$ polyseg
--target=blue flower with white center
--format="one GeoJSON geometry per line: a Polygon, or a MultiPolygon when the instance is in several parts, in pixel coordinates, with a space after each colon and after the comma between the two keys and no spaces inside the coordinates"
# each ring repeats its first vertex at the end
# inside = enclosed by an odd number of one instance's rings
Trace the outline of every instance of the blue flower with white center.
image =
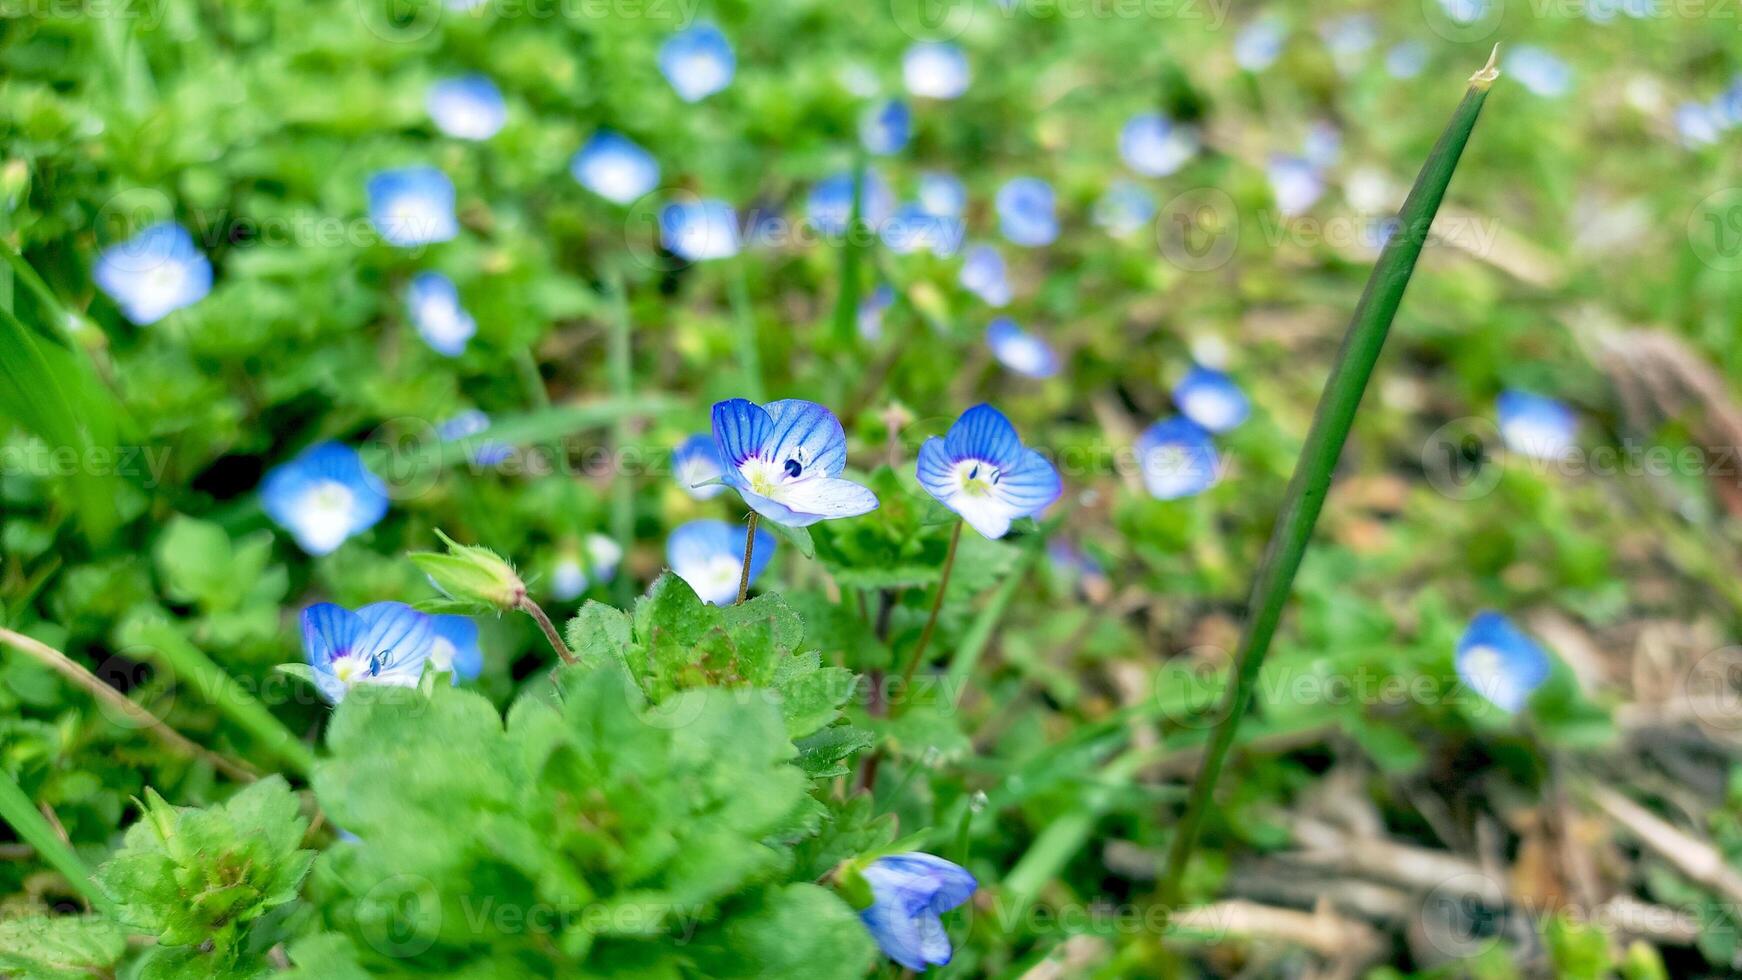
{"type": "Polygon", "coordinates": [[[745,399],[730,399],[713,405],[713,438],[725,468],[724,479],[760,516],[791,527],[807,526],[821,520],[857,516],[877,508],[879,500],[868,488],[840,477],[848,458],[843,427],[829,410],[809,400],[785,399],[759,406],[745,399]]]}
{"type": "Polygon", "coordinates": [[[1287,37],[1287,28],[1281,20],[1273,16],[1265,16],[1243,27],[1237,34],[1234,41],[1234,57],[1238,66],[1244,70],[1255,73],[1263,71],[1272,65],[1279,57],[1287,37]]]}
{"type": "Polygon", "coordinates": [[[1400,79],[1416,78],[1426,67],[1429,52],[1427,46],[1421,41],[1412,39],[1400,42],[1388,49],[1385,60],[1386,71],[1393,77],[1400,79]]]}
{"type": "Polygon", "coordinates": [[[357,451],[341,443],[328,441],[311,446],[298,456],[268,472],[261,488],[263,508],[273,521],[290,532],[304,552],[318,556],[332,552],[347,539],[372,527],[387,513],[389,501],[384,483],[366,468],[357,451]]]}
{"type": "Polygon", "coordinates": [[[952,255],[959,249],[962,230],[960,220],[943,218],[929,213],[917,204],[908,204],[898,209],[881,227],[881,239],[896,254],[908,254],[927,249],[939,258],[952,255]]]}
{"type": "Polygon", "coordinates": [[[1012,320],[1006,317],[998,317],[987,326],[986,341],[994,356],[1003,366],[1026,377],[1044,379],[1056,375],[1059,369],[1059,361],[1051,347],[1039,338],[1023,330],[1012,320]]]}
{"type": "Polygon", "coordinates": [[[694,499],[710,499],[724,492],[726,488],[723,483],[711,482],[723,478],[724,470],[712,434],[704,433],[689,436],[673,452],[672,466],[675,480],[694,499]]]}
{"type": "Polygon", "coordinates": [[[434,669],[450,674],[454,685],[475,679],[482,671],[483,661],[478,624],[468,616],[443,614],[431,616],[431,638],[429,648],[428,661],[434,669]]]}
{"type": "Polygon", "coordinates": [[[945,965],[954,953],[939,916],[965,902],[979,886],[977,880],[962,867],[941,858],[918,852],[910,852],[878,858],[861,871],[873,894],[873,904],[860,912],[862,922],[886,955],[908,969],[923,972],[930,965],[945,965]]]}
{"type": "Polygon", "coordinates": [[[917,476],[922,488],[981,534],[992,539],[1004,537],[1015,519],[1038,515],[1062,496],[1062,483],[1057,469],[1037,451],[1025,447],[1006,417],[990,405],[981,404],[967,410],[942,437],[932,436],[923,443],[918,455],[917,476]]]}
{"type": "Polygon", "coordinates": [[[1527,45],[1519,45],[1510,50],[1503,60],[1503,70],[1535,95],[1548,98],[1555,98],[1566,94],[1572,86],[1572,70],[1564,61],[1544,49],[1527,45]]]}
{"type": "Polygon", "coordinates": [[[426,97],[427,109],[437,128],[447,135],[455,138],[478,141],[487,140],[496,134],[507,121],[506,103],[496,85],[482,73],[463,76],[440,80],[431,85],[426,97]]]}
{"type": "Polygon", "coordinates": [[[695,262],[733,257],[739,252],[739,233],[736,214],[729,204],[718,199],[668,204],[660,211],[659,220],[662,242],[666,249],[686,261],[695,262]]]}
{"type": "MultiPolygon", "coordinates": [[[[813,187],[807,198],[807,219],[819,232],[829,235],[840,235],[846,232],[852,209],[854,179],[852,173],[840,173],[824,178],[813,187]]],[[[887,186],[876,173],[866,170],[861,205],[861,220],[870,228],[878,228],[888,220],[894,209],[894,200],[887,186]]]]}
{"type": "Polygon", "coordinates": [[[1439,0],[1441,8],[1452,21],[1462,25],[1469,25],[1477,23],[1487,14],[1490,0],[1439,0]]]}
{"type": "Polygon", "coordinates": [[[495,466],[507,460],[513,453],[513,447],[503,442],[473,439],[488,430],[491,424],[487,415],[479,409],[468,409],[437,426],[438,437],[445,442],[464,442],[475,440],[469,447],[470,457],[476,465],[483,467],[495,466]]]}
{"type": "Polygon", "coordinates": [[[378,684],[405,687],[416,687],[431,650],[434,633],[432,618],[400,602],[380,602],[351,611],[330,603],[318,603],[303,610],[301,620],[305,657],[317,688],[328,701],[337,705],[352,687],[359,684],[378,684]]]}
{"type": "Polygon", "coordinates": [[[1018,246],[1033,247],[1047,246],[1057,238],[1059,228],[1055,212],[1055,197],[1052,187],[1046,181],[1031,177],[1018,177],[1007,182],[998,190],[994,206],[1000,219],[1000,229],[1005,238],[1018,246]]]}
{"type": "Polygon", "coordinates": [[[906,103],[898,99],[887,99],[868,107],[861,117],[859,128],[860,140],[866,151],[874,155],[889,155],[897,153],[905,147],[911,136],[912,122],[911,113],[906,103]]]}
{"type": "Polygon", "coordinates": [[[1530,695],[1547,680],[1551,672],[1549,655],[1502,614],[1485,610],[1474,618],[1458,642],[1455,655],[1455,668],[1461,682],[1504,712],[1515,713],[1524,707],[1530,695]]]}
{"type": "Polygon", "coordinates": [[[107,248],[98,256],[93,271],[95,284],[118,305],[129,321],[142,326],[154,323],[171,313],[199,301],[211,291],[212,270],[209,260],[197,249],[189,232],[175,223],[165,221],[146,227],[132,238],[107,248]]]}
{"type": "Polygon", "coordinates": [[[883,314],[895,303],[895,291],[887,284],[879,284],[857,307],[857,327],[859,335],[868,342],[874,342],[881,338],[883,314]]]}
{"type": "Polygon", "coordinates": [[[927,172],[920,175],[918,185],[918,200],[920,207],[928,213],[943,218],[960,218],[965,211],[967,200],[966,190],[960,180],[949,174],[937,172],[927,172]]]}
{"type": "Polygon", "coordinates": [[[1718,141],[1722,132],[1719,119],[1710,107],[1701,102],[1687,102],[1677,107],[1673,117],[1675,128],[1683,143],[1689,146],[1709,145],[1718,141]]]}
{"type": "Polygon", "coordinates": [[[584,593],[589,583],[586,571],[579,559],[571,555],[560,558],[553,568],[551,583],[551,594],[560,601],[570,601],[584,593]]]}
{"type": "Polygon", "coordinates": [[[1182,414],[1210,433],[1221,433],[1229,431],[1243,423],[1249,415],[1250,407],[1247,397],[1231,377],[1220,371],[1196,365],[1172,389],[1172,398],[1182,414]]]}
{"type": "Polygon", "coordinates": [[[1199,152],[1200,140],[1194,127],[1176,124],[1162,115],[1150,113],[1133,116],[1122,128],[1119,139],[1119,152],[1126,165],[1140,175],[1154,177],[1171,176],[1199,152]]]}
{"type": "Polygon", "coordinates": [[[1147,491],[1156,499],[1169,500],[1196,495],[1212,487],[1219,479],[1220,460],[1209,433],[1193,421],[1183,417],[1171,417],[1157,422],[1142,433],[1134,447],[1147,491]]]}
{"type": "Polygon", "coordinates": [[[960,97],[967,89],[970,79],[970,71],[965,53],[956,45],[943,42],[920,42],[910,46],[903,55],[903,79],[908,92],[916,97],[949,100],[960,97]]]}
{"type": "Polygon", "coordinates": [[[1302,157],[1278,155],[1272,156],[1267,175],[1278,210],[1287,217],[1303,213],[1317,201],[1324,191],[1324,183],[1320,170],[1302,157]]]}
{"type": "Polygon", "coordinates": [[[658,184],[660,169],[656,160],[647,150],[625,136],[609,130],[599,130],[574,154],[570,164],[570,175],[584,187],[596,194],[617,204],[628,204],[651,192],[658,184]]]}
{"type": "Polygon", "coordinates": [[[1129,236],[1145,228],[1156,215],[1157,205],[1154,196],[1144,187],[1130,180],[1120,180],[1113,183],[1096,204],[1093,214],[1094,222],[1115,236],[1129,236]]]}
{"type": "MultiPolygon", "coordinates": [[[[667,562],[672,571],[685,581],[705,603],[725,606],[736,600],[742,574],[747,528],[719,520],[706,519],[688,522],[674,529],[668,538],[666,548],[667,562]]],[[[774,536],[758,528],[751,560],[749,581],[754,584],[774,554],[776,543],[774,536]]]]}
{"type": "Polygon", "coordinates": [[[965,256],[959,279],[962,286],[993,307],[1003,307],[1011,301],[1012,293],[1008,281],[1006,263],[995,247],[987,244],[971,246],[965,256]]]}
{"type": "Polygon", "coordinates": [[[455,191],[451,180],[441,171],[432,167],[411,167],[379,172],[369,178],[366,185],[370,220],[386,242],[399,247],[411,247],[450,240],[458,234],[458,226],[455,214],[455,191]]]}
{"type": "Polygon", "coordinates": [[[664,42],[658,53],[659,68],[680,98],[687,102],[696,102],[727,87],[735,72],[735,55],[729,42],[716,26],[709,24],[699,24],[674,35],[664,42]]]}
{"type": "Polygon", "coordinates": [[[444,274],[426,271],[415,276],[407,287],[406,300],[412,321],[421,337],[437,352],[450,357],[461,355],[477,329],[476,322],[461,306],[456,285],[444,274]]]}
{"type": "Polygon", "coordinates": [[[1577,416],[1565,404],[1555,399],[1516,389],[1507,389],[1497,397],[1498,426],[1503,441],[1509,450],[1537,459],[1554,460],[1562,458],[1572,447],[1576,438],[1577,416]]]}

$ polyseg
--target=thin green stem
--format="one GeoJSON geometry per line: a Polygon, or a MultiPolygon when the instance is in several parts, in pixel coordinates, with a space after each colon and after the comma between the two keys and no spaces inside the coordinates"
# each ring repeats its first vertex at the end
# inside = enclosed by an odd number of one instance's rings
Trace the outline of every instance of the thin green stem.
{"type": "Polygon", "coordinates": [[[750,301],[746,274],[747,260],[740,259],[731,263],[733,267],[728,283],[729,303],[732,310],[738,357],[745,397],[758,404],[764,400],[763,379],[756,323],[750,301]]]}
{"type": "MultiPolygon", "coordinates": [[[[963,525],[962,520],[957,520],[954,525],[941,572],[940,579],[927,621],[902,673],[900,690],[908,691],[913,677],[922,661],[934,632],[945,597],[955,562],[963,525]]],[[[891,716],[898,716],[906,704],[905,700],[891,705],[891,716]]]]}
{"type": "MultiPolygon", "coordinates": [[[[624,405],[633,401],[632,328],[625,285],[620,275],[613,270],[608,276],[612,313],[610,340],[610,369],[614,398],[624,405]]],[[[626,553],[634,535],[635,487],[625,465],[628,456],[632,430],[630,416],[621,416],[613,423],[613,441],[617,457],[613,488],[611,525],[613,538],[626,553]]],[[[628,574],[621,569],[612,584],[613,594],[618,605],[627,607],[632,598],[632,582],[628,574]]]]}
{"type": "Polygon", "coordinates": [[[60,873],[93,907],[105,912],[110,910],[110,901],[92,880],[90,871],[69,844],[62,839],[24,792],[22,788],[4,768],[0,766],[0,817],[13,828],[20,840],[31,846],[44,861],[60,873]]]}
{"type": "Polygon", "coordinates": [[[539,605],[528,597],[522,596],[517,605],[524,612],[532,618],[545,636],[548,642],[565,664],[577,664],[578,660],[573,654],[547,615],[539,605]]]}
{"type": "Polygon", "coordinates": [[[750,583],[756,532],[760,514],[751,510],[747,520],[746,541],[736,604],[741,604],[746,601],[750,583]]]}

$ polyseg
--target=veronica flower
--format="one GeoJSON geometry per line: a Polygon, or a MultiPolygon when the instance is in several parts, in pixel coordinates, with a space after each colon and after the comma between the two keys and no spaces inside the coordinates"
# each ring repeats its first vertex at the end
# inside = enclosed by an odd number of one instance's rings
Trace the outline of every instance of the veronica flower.
{"type": "Polygon", "coordinates": [[[663,43],[658,54],[659,69],[682,100],[693,103],[725,88],[732,80],[735,70],[735,56],[729,42],[717,28],[710,24],[700,24],[673,35],[663,43]]]}
{"type": "Polygon", "coordinates": [[[1158,499],[1168,500],[1197,495],[1217,483],[1220,461],[1209,433],[1186,417],[1171,417],[1160,421],[1149,427],[1138,439],[1135,448],[1145,485],[1150,494],[1158,499]]]}
{"type": "Polygon", "coordinates": [[[1008,369],[1030,378],[1043,379],[1053,377],[1059,370],[1058,358],[1050,346],[1038,337],[1024,331],[1012,320],[1006,317],[994,318],[988,326],[986,340],[995,358],[1008,369]]]}
{"type": "Polygon", "coordinates": [[[960,218],[966,210],[966,191],[960,180],[949,174],[936,172],[929,172],[920,174],[918,188],[918,202],[927,213],[944,218],[960,218]]]}
{"type": "Polygon", "coordinates": [[[1062,495],[1062,484],[1057,469],[1037,451],[1025,448],[1007,418],[992,406],[981,404],[967,410],[942,437],[932,436],[923,443],[918,455],[917,474],[921,487],[983,535],[993,539],[1004,537],[1015,519],[1038,515],[1062,495]]]}
{"type": "Polygon", "coordinates": [[[882,225],[881,238],[888,247],[897,254],[908,254],[927,249],[939,257],[948,257],[960,248],[961,222],[931,214],[915,203],[900,208],[882,225]]]}
{"type": "MultiPolygon", "coordinates": [[[[491,424],[487,415],[479,409],[469,409],[445,421],[437,427],[438,437],[445,442],[458,442],[468,440],[488,430],[491,424]]],[[[479,441],[470,448],[471,460],[480,467],[496,466],[510,457],[514,451],[511,445],[497,441],[479,441]]]]}
{"type": "MultiPolygon", "coordinates": [[[[831,235],[845,235],[852,210],[854,177],[852,173],[840,173],[824,178],[813,187],[807,199],[807,219],[821,233],[831,235]]],[[[867,170],[864,175],[864,185],[861,202],[861,219],[868,227],[877,228],[888,220],[894,208],[894,200],[887,186],[876,173],[867,170]]]]}
{"type": "Polygon", "coordinates": [[[340,443],[328,441],[313,445],[291,460],[269,471],[261,487],[263,508],[273,521],[290,532],[304,552],[314,555],[328,555],[348,538],[372,527],[386,514],[389,503],[384,483],[366,468],[358,452],[340,443]]]}
{"type": "Polygon", "coordinates": [[[694,499],[710,499],[724,492],[726,488],[723,483],[715,482],[722,478],[724,471],[712,435],[707,432],[688,437],[673,450],[672,462],[674,480],[694,499]]]}
{"type": "Polygon", "coordinates": [[[1422,41],[1412,39],[1400,42],[1388,49],[1385,60],[1386,71],[1394,78],[1407,79],[1417,77],[1425,68],[1428,58],[1428,48],[1422,41]]]}
{"type": "Polygon", "coordinates": [[[730,399],[713,405],[713,437],[725,468],[724,479],[755,512],[778,523],[799,528],[826,519],[858,516],[878,507],[878,499],[867,487],[839,477],[846,464],[846,439],[841,424],[830,411],[817,403],[794,399],[779,400],[762,407],[744,399],[730,399]]]}
{"type": "Polygon", "coordinates": [[[1324,184],[1320,171],[1304,158],[1291,156],[1278,155],[1271,158],[1267,176],[1279,211],[1288,216],[1298,215],[1311,207],[1324,192],[1324,184]]]}
{"type": "Polygon", "coordinates": [[[1564,61],[1544,49],[1527,45],[1520,45],[1511,49],[1503,60],[1503,70],[1535,95],[1552,98],[1564,95],[1570,90],[1572,83],[1572,71],[1564,61]]]}
{"type": "Polygon", "coordinates": [[[872,890],[873,904],[860,912],[861,920],[885,954],[903,967],[922,972],[930,965],[948,964],[953,951],[939,916],[964,903],[979,886],[975,878],[960,866],[929,854],[911,852],[878,858],[861,872],[872,890]]]}
{"type": "Polygon", "coordinates": [[[1279,18],[1266,15],[1243,27],[1236,35],[1233,48],[1235,61],[1240,68],[1252,72],[1260,72],[1271,66],[1280,55],[1287,36],[1287,28],[1279,18]]]}
{"type": "Polygon", "coordinates": [[[1675,127],[1684,144],[1691,146],[1707,145],[1717,142],[1721,135],[1720,123],[1713,110],[1703,103],[1697,102],[1687,102],[1677,107],[1673,117],[1675,127]]]}
{"type": "MultiPolygon", "coordinates": [[[[667,540],[666,555],[669,567],[691,587],[704,602],[716,605],[730,604],[736,599],[743,568],[747,527],[718,520],[690,521],[674,529],[667,540]]],[[[766,567],[777,545],[774,536],[758,528],[751,559],[749,581],[753,584],[766,567]]]]}
{"type": "Polygon", "coordinates": [[[1183,415],[1210,433],[1223,433],[1236,427],[1247,419],[1250,408],[1248,399],[1232,378],[1220,371],[1195,365],[1172,390],[1173,400],[1183,415]]]}
{"type": "Polygon", "coordinates": [[[593,581],[604,585],[614,579],[623,555],[622,546],[613,539],[599,533],[590,533],[582,540],[580,556],[570,552],[560,557],[552,570],[552,597],[562,601],[571,600],[581,595],[593,581]]]}
{"type": "Polygon", "coordinates": [[[598,130],[573,156],[569,167],[572,177],[585,188],[617,204],[627,204],[651,192],[658,184],[660,168],[653,156],[638,144],[626,137],[610,130],[598,130]]]}
{"type": "Polygon", "coordinates": [[[872,293],[859,303],[857,310],[857,328],[861,337],[870,343],[881,338],[883,315],[895,302],[895,291],[887,284],[879,284],[872,293]]]}
{"type": "Polygon", "coordinates": [[[1003,307],[1011,301],[1012,295],[1008,282],[1006,265],[1000,253],[991,245],[981,244],[969,248],[965,256],[959,279],[962,286],[992,307],[1003,307]]]}
{"type": "Polygon", "coordinates": [[[495,135],[506,123],[507,111],[503,97],[494,83],[481,73],[440,80],[431,85],[426,97],[427,110],[437,127],[448,136],[469,140],[486,140],[495,135]]]}
{"type": "Polygon", "coordinates": [[[319,603],[304,609],[301,618],[305,656],[318,689],[329,702],[339,703],[353,685],[378,684],[406,687],[416,686],[431,651],[433,632],[431,617],[399,602],[383,602],[365,606],[354,612],[330,603],[319,603]]]}
{"type": "Polygon", "coordinates": [[[212,269],[209,260],[198,251],[189,232],[175,223],[165,221],[148,226],[130,239],[107,248],[98,256],[93,271],[93,280],[121,309],[129,321],[142,326],[154,323],[170,313],[199,301],[211,291],[212,269]]]}
{"type": "Polygon", "coordinates": [[[874,155],[889,155],[897,153],[906,146],[911,136],[912,120],[910,111],[906,103],[898,99],[887,99],[870,106],[861,117],[859,128],[860,140],[866,151],[874,155]]]}
{"type": "Polygon", "coordinates": [[[407,287],[406,300],[414,324],[421,337],[437,352],[450,357],[463,354],[469,340],[477,331],[476,321],[461,307],[457,288],[450,278],[440,273],[426,271],[415,276],[407,287]]]}
{"type": "Polygon", "coordinates": [[[1114,182],[1097,202],[1094,211],[1094,222],[1116,236],[1130,235],[1144,228],[1155,216],[1157,209],[1156,201],[1147,189],[1132,181],[1120,180],[1114,182]]]}
{"type": "Polygon", "coordinates": [[[1501,439],[1511,451],[1542,460],[1555,460],[1564,456],[1573,445],[1576,435],[1577,417],[1566,405],[1555,399],[1515,389],[1507,389],[1496,399],[1501,439]]]}
{"type": "Polygon", "coordinates": [[[475,679],[482,672],[483,664],[479,627],[474,620],[465,615],[431,615],[431,638],[429,647],[428,662],[437,670],[450,674],[454,685],[475,679]]]}
{"type": "Polygon", "coordinates": [[[903,79],[908,92],[917,97],[947,100],[958,98],[965,92],[970,80],[970,72],[966,56],[957,45],[941,42],[920,42],[910,46],[903,55],[903,79]]]}
{"type": "Polygon", "coordinates": [[[1179,170],[1198,152],[1200,145],[1198,134],[1193,127],[1175,124],[1164,116],[1151,113],[1134,116],[1122,127],[1119,140],[1119,152],[1126,165],[1140,175],[1154,177],[1168,176],[1179,170]]]}
{"type": "Polygon", "coordinates": [[[459,233],[455,214],[455,192],[452,182],[444,173],[432,167],[411,167],[379,172],[369,177],[366,187],[370,220],[385,240],[394,246],[409,247],[450,240],[459,233]]]}
{"type": "Polygon", "coordinates": [[[1524,707],[1531,693],[1548,679],[1551,669],[1548,654],[1504,616],[1492,611],[1483,611],[1474,618],[1458,642],[1455,655],[1455,669],[1462,682],[1492,704],[1509,713],[1515,713],[1524,707]]]}
{"type": "Polygon", "coordinates": [[[659,216],[662,241],[666,249],[686,261],[695,262],[736,256],[739,249],[737,218],[732,207],[723,200],[704,200],[669,204],[662,209],[659,216]]]}
{"type": "Polygon", "coordinates": [[[1029,247],[1047,246],[1056,239],[1058,232],[1054,193],[1047,181],[1031,177],[1019,177],[1006,182],[997,193],[995,203],[1003,235],[1014,244],[1029,247]]]}

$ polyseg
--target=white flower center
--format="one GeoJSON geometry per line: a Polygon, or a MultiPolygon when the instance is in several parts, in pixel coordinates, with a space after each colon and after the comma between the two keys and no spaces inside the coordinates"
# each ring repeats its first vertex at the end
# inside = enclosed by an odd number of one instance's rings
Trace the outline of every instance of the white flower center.
{"type": "Polygon", "coordinates": [[[352,530],[352,517],[355,499],[353,492],[346,486],[335,481],[324,481],[310,487],[299,501],[298,512],[300,528],[304,539],[320,548],[330,550],[342,543],[352,530]]]}

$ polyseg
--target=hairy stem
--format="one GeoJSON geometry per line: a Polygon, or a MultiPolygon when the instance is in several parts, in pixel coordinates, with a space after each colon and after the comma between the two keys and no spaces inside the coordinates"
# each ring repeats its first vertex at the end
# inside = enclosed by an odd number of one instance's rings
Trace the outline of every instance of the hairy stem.
{"type": "Polygon", "coordinates": [[[755,536],[760,515],[756,511],[751,511],[747,520],[746,541],[736,604],[743,604],[747,598],[751,575],[751,566],[754,550],[755,536]]]}

